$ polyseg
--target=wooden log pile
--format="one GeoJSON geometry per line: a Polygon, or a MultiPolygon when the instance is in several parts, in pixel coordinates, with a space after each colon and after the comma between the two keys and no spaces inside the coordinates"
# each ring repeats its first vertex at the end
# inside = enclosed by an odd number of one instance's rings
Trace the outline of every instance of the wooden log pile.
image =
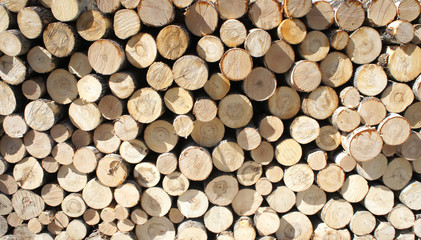
{"type": "Polygon", "coordinates": [[[418,0],[96,0],[0,0],[0,240],[92,240],[209,239],[226,240],[341,239],[414,240],[421,237],[421,6],[418,0]]]}

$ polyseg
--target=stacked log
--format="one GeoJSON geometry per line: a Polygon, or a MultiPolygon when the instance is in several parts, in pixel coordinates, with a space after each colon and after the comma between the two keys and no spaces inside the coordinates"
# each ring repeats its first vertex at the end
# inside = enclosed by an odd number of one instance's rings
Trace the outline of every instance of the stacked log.
{"type": "Polygon", "coordinates": [[[100,239],[121,240],[175,239],[303,239],[421,239],[421,48],[421,3],[416,0],[136,0],[0,0],[0,240],[100,239]]]}

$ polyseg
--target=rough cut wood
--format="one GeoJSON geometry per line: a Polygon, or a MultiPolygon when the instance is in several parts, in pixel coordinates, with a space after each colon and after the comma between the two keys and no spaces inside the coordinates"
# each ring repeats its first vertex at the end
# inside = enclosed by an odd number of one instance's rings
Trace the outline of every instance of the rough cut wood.
{"type": "Polygon", "coordinates": [[[397,15],[399,18],[410,22],[416,19],[419,15],[421,11],[421,7],[420,4],[413,0],[394,0],[397,10],[397,15]]]}
{"type": "Polygon", "coordinates": [[[326,152],[320,149],[313,149],[312,151],[311,149],[307,155],[307,160],[306,158],[307,163],[310,167],[313,170],[317,170],[315,171],[321,170],[326,167],[327,163],[327,159],[328,157],[326,152]]]}
{"type": "Polygon", "coordinates": [[[310,117],[306,116],[299,116],[295,118],[294,119],[290,126],[290,133],[291,137],[299,143],[302,144],[306,144],[311,142],[316,139],[319,135],[320,131],[320,127],[318,122],[314,119],[310,117]]]}
{"type": "Polygon", "coordinates": [[[289,85],[296,90],[300,92],[311,92],[315,90],[320,84],[322,79],[322,74],[319,67],[317,63],[307,60],[302,60],[293,64],[290,70],[286,75],[286,79],[288,84],[289,85]]]}
{"type": "Polygon", "coordinates": [[[254,28],[250,30],[246,38],[244,43],[244,47],[249,53],[252,57],[261,57],[265,55],[269,49],[271,45],[271,41],[272,41],[270,34],[264,30],[259,28],[254,28]]]}
{"type": "Polygon", "coordinates": [[[382,39],[388,42],[389,42],[397,44],[404,44],[408,43],[413,39],[414,35],[414,30],[413,25],[409,22],[402,20],[396,20],[387,25],[387,26],[384,32],[383,31],[382,39]]]}
{"type": "Polygon", "coordinates": [[[208,62],[215,62],[219,61],[224,53],[224,46],[220,38],[210,35],[206,35],[201,38],[198,42],[196,49],[198,56],[199,56],[204,60],[208,62]]]}
{"type": "Polygon", "coordinates": [[[91,44],[88,51],[88,56],[89,62],[92,67],[95,71],[104,75],[110,75],[118,71],[122,68],[124,64],[126,59],[124,51],[121,45],[116,42],[112,40],[106,39],[100,39],[91,44]]]}
{"type": "Polygon", "coordinates": [[[279,25],[282,21],[283,5],[279,2],[275,0],[258,0],[250,5],[248,13],[251,20],[253,24],[257,27],[265,30],[269,30],[273,29],[279,25]]]}
{"type": "Polygon", "coordinates": [[[249,240],[257,238],[256,237],[256,231],[255,231],[252,219],[248,217],[243,216],[239,218],[238,218],[234,225],[233,230],[234,228],[233,234],[227,234],[229,238],[227,239],[236,239],[236,238],[249,240]]]}
{"type": "Polygon", "coordinates": [[[357,128],[360,124],[361,119],[359,113],[355,110],[349,109],[345,107],[338,107],[334,112],[332,115],[331,120],[333,126],[334,126],[338,129],[344,132],[350,132],[357,128]]]}
{"type": "Polygon", "coordinates": [[[312,215],[316,213],[320,210],[322,209],[326,202],[326,195],[324,191],[315,185],[311,185],[308,189],[297,193],[296,204],[295,204],[298,210],[302,213],[308,215],[312,215]]]}
{"type": "Polygon", "coordinates": [[[313,230],[312,224],[309,218],[305,215],[299,212],[295,211],[286,214],[281,217],[280,221],[280,225],[278,230],[276,233],[277,238],[282,239],[287,238],[308,239],[311,237],[313,230]]]}
{"type": "Polygon", "coordinates": [[[4,132],[8,135],[13,138],[21,138],[25,135],[28,130],[28,127],[22,115],[20,114],[12,114],[6,116],[3,121],[3,125],[4,132]]]}
{"type": "Polygon", "coordinates": [[[264,57],[264,61],[266,66],[272,71],[276,73],[284,73],[288,71],[294,62],[295,58],[295,54],[294,51],[290,45],[282,40],[277,40],[272,42],[272,44],[264,57]]]}
{"type": "Polygon", "coordinates": [[[36,78],[32,79],[27,79],[22,85],[22,92],[25,97],[30,100],[35,100],[41,98],[46,93],[46,89],[45,82],[42,78],[36,78]]]}
{"type": "Polygon", "coordinates": [[[199,1],[192,4],[185,14],[185,22],[188,29],[192,34],[200,37],[211,34],[215,31],[218,21],[218,14],[217,10],[211,2],[203,1],[199,1]]]}
{"type": "Polygon", "coordinates": [[[321,211],[320,216],[323,221],[330,227],[334,229],[338,229],[342,228],[348,224],[351,220],[352,216],[354,215],[354,211],[352,205],[348,202],[343,199],[339,198],[332,198],[326,203],[321,211]]]}
{"type": "MultiPolygon", "coordinates": [[[[193,2],[193,0],[173,0],[172,3],[178,8],[186,8],[192,4],[193,2]]],[[[122,0],[122,3],[124,6],[123,2],[122,0]]],[[[135,0],[138,1],[139,3],[139,0],[135,0]]],[[[128,8],[127,5],[126,8],[128,8]]]]}
{"type": "Polygon", "coordinates": [[[193,118],[189,115],[180,115],[176,116],[173,122],[173,126],[176,134],[181,137],[187,138],[193,132],[194,128],[194,123],[193,118]]]}
{"type": "Polygon", "coordinates": [[[8,115],[13,113],[18,107],[17,101],[18,101],[15,94],[13,90],[14,88],[10,86],[6,83],[2,81],[0,83],[0,92],[2,93],[0,96],[0,114],[4,115],[8,115]]]}
{"type": "Polygon", "coordinates": [[[31,46],[30,42],[29,41],[19,30],[14,29],[10,29],[4,31],[0,33],[0,50],[5,54],[9,56],[17,56],[22,55],[28,52],[31,46]]]}
{"type": "Polygon", "coordinates": [[[47,50],[52,54],[57,57],[61,58],[70,56],[74,52],[78,46],[79,42],[78,35],[74,27],[65,23],[59,22],[55,22],[49,24],[46,28],[43,33],[43,38],[44,44],[47,50]]]}
{"type": "Polygon", "coordinates": [[[330,41],[331,47],[339,51],[344,49],[346,48],[349,42],[349,36],[347,32],[343,30],[339,29],[334,29],[336,30],[331,31],[328,36],[330,41]]]}
{"type": "Polygon", "coordinates": [[[17,15],[17,21],[19,28],[21,32],[26,38],[30,39],[34,39],[40,37],[45,27],[54,20],[53,15],[49,9],[39,6],[29,6],[31,7],[26,7],[20,10],[17,15]]]}
{"type": "Polygon", "coordinates": [[[363,202],[365,208],[375,215],[383,215],[388,213],[392,210],[394,203],[394,195],[392,191],[393,190],[391,190],[385,186],[381,185],[374,185],[370,187],[368,192],[363,202]]]}
{"type": "Polygon", "coordinates": [[[374,29],[370,27],[361,27],[352,33],[349,37],[349,43],[345,49],[346,53],[354,63],[361,64],[366,64],[371,62],[376,59],[379,55],[381,51],[382,47],[382,42],[379,33],[374,29]]]}
{"type": "Polygon", "coordinates": [[[117,37],[121,39],[126,39],[138,33],[141,28],[141,22],[138,15],[135,10],[129,9],[121,9],[116,12],[113,19],[113,26],[114,32],[117,37]]]}
{"type": "Polygon", "coordinates": [[[324,59],[327,55],[329,51],[330,47],[329,40],[327,36],[323,33],[320,31],[312,31],[308,33],[307,33],[304,39],[300,44],[298,49],[301,56],[307,60],[316,62],[324,59]]]}
{"type": "Polygon", "coordinates": [[[96,0],[96,4],[99,10],[104,13],[111,13],[117,10],[120,6],[120,1],[118,0],[104,1],[106,0],[96,0]]]}
{"type": "Polygon", "coordinates": [[[152,239],[159,236],[159,237],[170,238],[175,238],[175,229],[173,223],[166,217],[151,217],[145,224],[141,225],[137,225],[135,230],[137,238],[140,239],[152,239]],[[161,233],[162,228],[163,232],[161,233]]]}
{"type": "Polygon", "coordinates": [[[242,49],[238,48],[232,48],[225,52],[221,59],[220,64],[220,69],[223,74],[229,79],[233,81],[239,81],[245,79],[249,75],[252,70],[253,66],[253,62],[251,57],[248,52],[242,49]]]}
{"type": "Polygon", "coordinates": [[[342,143],[345,149],[352,157],[361,162],[368,161],[374,158],[381,152],[383,141],[379,133],[375,129],[368,127],[359,127],[350,133],[346,138],[345,142],[342,143]]]}
{"type": "Polygon", "coordinates": [[[398,113],[402,112],[413,102],[414,98],[414,96],[409,86],[405,84],[401,83],[397,83],[393,82],[395,83],[390,84],[383,92],[380,99],[385,106],[388,111],[389,112],[394,113],[398,113]]]}
{"type": "Polygon", "coordinates": [[[397,10],[394,1],[392,0],[379,1],[375,0],[371,0],[363,3],[363,5],[366,10],[367,14],[367,18],[371,25],[379,27],[384,26],[385,26],[391,22],[392,22],[395,17],[397,13],[397,10]]]}
{"type": "Polygon", "coordinates": [[[210,231],[215,233],[219,233],[226,230],[227,229],[232,225],[233,221],[233,215],[229,209],[225,207],[219,206],[214,206],[207,211],[204,216],[204,224],[206,228],[210,231]]]}
{"type": "Polygon", "coordinates": [[[161,56],[167,59],[174,60],[182,56],[188,48],[190,39],[188,31],[183,27],[179,25],[170,25],[163,28],[159,33],[156,39],[157,48],[161,56]]]}
{"type": "Polygon", "coordinates": [[[368,125],[376,125],[380,123],[386,116],[387,112],[385,105],[377,98],[373,97],[365,97],[367,98],[363,98],[358,108],[358,113],[360,114],[362,123],[368,125]]]}
{"type": "Polygon", "coordinates": [[[282,165],[287,166],[291,166],[297,163],[300,159],[302,155],[302,148],[300,144],[295,140],[291,138],[287,138],[278,143],[275,148],[275,156],[277,161],[282,165]]]}
{"type": "Polygon", "coordinates": [[[353,31],[359,28],[363,24],[365,16],[365,12],[362,3],[356,0],[346,1],[342,0],[340,1],[336,1],[331,3],[333,9],[335,13],[335,21],[338,26],[343,29],[347,31],[353,31]]]}
{"type": "Polygon", "coordinates": [[[98,40],[102,38],[107,38],[110,34],[113,28],[111,19],[105,16],[103,12],[96,10],[90,10],[82,13],[78,18],[76,24],[76,28],[79,35],[84,39],[88,41],[94,41],[98,40]]]}
{"type": "Polygon", "coordinates": [[[326,57],[326,58],[321,61],[320,66],[320,71],[322,74],[322,82],[326,85],[332,87],[338,87],[346,83],[352,77],[353,71],[353,67],[351,62],[349,58],[344,54],[340,52],[330,52],[326,57]]]}
{"type": "Polygon", "coordinates": [[[208,75],[208,67],[206,63],[200,58],[194,55],[186,55],[178,59],[177,59],[172,68],[174,80],[179,86],[188,90],[196,90],[203,87],[207,81],[208,75]]]}
{"type": "Polygon", "coordinates": [[[421,49],[417,45],[409,43],[402,46],[388,46],[386,51],[387,59],[386,57],[387,63],[387,72],[396,80],[400,82],[408,82],[414,80],[421,72],[419,65],[421,53],[421,49]],[[403,62],[407,62],[411,64],[402,64],[403,62]]]}
{"type": "Polygon", "coordinates": [[[194,141],[201,146],[208,147],[212,147],[216,145],[223,139],[225,132],[225,128],[223,123],[219,118],[215,117],[211,121],[207,122],[203,122],[199,120],[194,121],[193,125],[193,129],[191,133],[191,136],[194,141]]]}
{"type": "Polygon", "coordinates": [[[304,113],[316,119],[325,119],[331,116],[338,106],[339,104],[339,99],[337,94],[333,88],[325,86],[320,86],[310,93],[307,98],[303,99],[301,108],[304,113]]]}
{"type": "Polygon", "coordinates": [[[0,30],[3,31],[16,26],[16,20],[14,17],[15,15],[10,13],[9,9],[7,8],[5,4],[2,4],[0,7],[0,30]]]}
{"type": "Polygon", "coordinates": [[[83,199],[88,207],[95,209],[102,209],[106,207],[112,202],[113,198],[112,192],[110,188],[103,185],[100,181],[95,178],[93,179],[92,179],[87,183],[83,189],[82,194],[83,199]]]}
{"type": "Polygon", "coordinates": [[[207,183],[206,184],[204,190],[207,197],[210,203],[220,206],[226,206],[232,203],[237,194],[239,190],[238,182],[236,178],[231,175],[221,175],[214,178],[207,183]]]}
{"type": "Polygon", "coordinates": [[[372,232],[374,229],[376,225],[376,220],[374,216],[369,211],[365,211],[364,210],[360,211],[356,211],[352,217],[350,223],[349,222],[350,229],[354,234],[359,235],[366,235],[372,232]]]}
{"type": "Polygon", "coordinates": [[[79,16],[82,13],[87,10],[92,10],[96,4],[96,1],[92,0],[81,1],[75,0],[63,0],[65,1],[57,0],[51,0],[50,8],[54,16],[57,20],[65,22],[72,21],[76,20],[79,16]]]}
{"type": "Polygon", "coordinates": [[[152,122],[158,118],[163,112],[163,103],[161,97],[157,92],[150,88],[142,88],[133,93],[133,94],[128,101],[127,104],[128,111],[133,118],[141,123],[148,123],[152,122]]]}
{"type": "Polygon", "coordinates": [[[286,169],[284,175],[284,182],[287,187],[291,190],[295,192],[298,192],[306,190],[311,186],[314,181],[314,174],[311,168],[306,164],[296,164],[286,169]]]}
{"type": "Polygon", "coordinates": [[[242,165],[237,171],[237,179],[240,184],[244,186],[250,186],[255,184],[259,180],[262,175],[263,171],[262,166],[254,161],[247,161],[242,164],[242,165]]]}
{"type": "Polygon", "coordinates": [[[44,182],[44,172],[40,164],[35,158],[31,157],[27,157],[22,160],[15,165],[13,171],[13,176],[17,183],[22,189],[31,190],[35,189],[41,186],[44,182]]]}
{"type": "Polygon", "coordinates": [[[36,194],[31,191],[25,190],[18,190],[14,195],[13,193],[12,202],[14,211],[15,211],[19,218],[23,220],[28,220],[32,218],[36,217],[44,210],[45,206],[44,202],[40,196],[36,194]]]}
{"type": "Polygon", "coordinates": [[[164,26],[171,22],[175,18],[175,13],[174,8],[171,1],[167,0],[159,1],[149,0],[144,1],[140,1],[137,10],[141,21],[146,25],[155,27],[159,27],[164,26]]]}
{"type": "Polygon", "coordinates": [[[326,29],[332,25],[334,21],[334,12],[332,6],[326,1],[315,1],[309,12],[305,15],[306,19],[306,22],[307,26],[313,29],[318,30],[322,30],[326,29]]]}
{"type": "Polygon", "coordinates": [[[249,2],[245,0],[228,1],[226,0],[217,0],[216,2],[216,6],[220,16],[223,19],[236,19],[240,18],[247,13],[249,2]]]}
{"type": "Polygon", "coordinates": [[[220,31],[220,38],[225,45],[229,47],[236,47],[244,43],[244,42],[246,38],[247,32],[246,28],[243,23],[237,20],[233,19],[229,19],[224,22],[221,26],[220,31]]]}
{"type": "Polygon", "coordinates": [[[253,113],[253,108],[249,99],[245,96],[241,94],[231,94],[224,97],[220,102],[218,108],[218,115],[220,119],[227,127],[234,128],[238,128],[246,126],[250,121],[252,117],[253,113]]]}
{"type": "Polygon", "coordinates": [[[211,156],[207,150],[201,147],[193,146],[189,146],[183,150],[180,154],[179,159],[179,168],[181,172],[189,179],[195,181],[201,181],[206,179],[210,174],[213,168],[211,156]]]}
{"type": "Polygon", "coordinates": [[[244,188],[239,191],[233,200],[231,204],[233,210],[237,215],[242,216],[249,216],[255,213],[262,203],[263,201],[263,197],[254,190],[248,188],[244,188]]]}
{"type": "MultiPolygon", "coordinates": [[[[30,75],[30,71],[31,71],[27,66],[25,62],[23,61],[18,57],[12,57],[7,55],[3,55],[0,59],[0,76],[5,83],[12,85],[16,85],[20,84],[24,81],[26,77],[30,75]]],[[[10,93],[6,96],[12,96],[9,98],[13,98],[14,93],[12,94],[10,93]]],[[[5,91],[9,91],[7,90],[2,90],[5,91]]],[[[5,88],[7,87],[2,87],[5,88]]]]}

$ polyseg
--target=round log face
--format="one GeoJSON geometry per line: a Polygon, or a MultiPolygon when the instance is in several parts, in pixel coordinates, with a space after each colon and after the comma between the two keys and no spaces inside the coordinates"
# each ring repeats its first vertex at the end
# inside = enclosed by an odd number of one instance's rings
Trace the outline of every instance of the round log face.
{"type": "Polygon", "coordinates": [[[421,177],[421,5],[419,0],[0,0],[0,240],[65,240],[98,239],[121,240],[172,240],[176,239],[259,240],[414,239],[421,236],[421,177]]]}

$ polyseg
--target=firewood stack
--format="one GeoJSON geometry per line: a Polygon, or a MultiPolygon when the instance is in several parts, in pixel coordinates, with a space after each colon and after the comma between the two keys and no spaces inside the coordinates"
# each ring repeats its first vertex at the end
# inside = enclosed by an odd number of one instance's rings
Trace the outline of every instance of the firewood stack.
{"type": "Polygon", "coordinates": [[[409,240],[421,237],[421,16],[421,6],[418,0],[154,0],[0,0],[0,201],[0,240],[83,240],[216,239],[220,240],[347,239],[409,240]]]}

